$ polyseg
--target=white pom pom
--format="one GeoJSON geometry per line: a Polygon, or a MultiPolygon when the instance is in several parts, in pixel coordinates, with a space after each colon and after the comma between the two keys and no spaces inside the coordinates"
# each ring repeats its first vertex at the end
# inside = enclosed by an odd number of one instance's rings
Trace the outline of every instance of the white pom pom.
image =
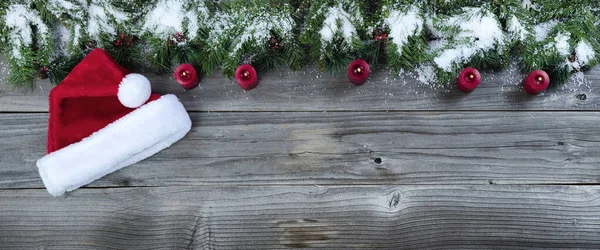
{"type": "Polygon", "coordinates": [[[126,107],[132,108],[136,108],[144,104],[149,98],[151,94],[151,86],[149,80],[141,74],[129,74],[123,78],[118,90],[118,98],[121,103],[126,107]]]}

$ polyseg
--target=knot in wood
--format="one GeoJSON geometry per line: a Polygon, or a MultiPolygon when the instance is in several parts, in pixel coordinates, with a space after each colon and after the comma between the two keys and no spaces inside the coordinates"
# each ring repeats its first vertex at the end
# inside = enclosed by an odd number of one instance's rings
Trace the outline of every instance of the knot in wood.
{"type": "Polygon", "coordinates": [[[394,191],[387,196],[391,197],[388,199],[388,208],[391,210],[395,210],[399,207],[401,198],[401,193],[397,191],[394,191]]]}

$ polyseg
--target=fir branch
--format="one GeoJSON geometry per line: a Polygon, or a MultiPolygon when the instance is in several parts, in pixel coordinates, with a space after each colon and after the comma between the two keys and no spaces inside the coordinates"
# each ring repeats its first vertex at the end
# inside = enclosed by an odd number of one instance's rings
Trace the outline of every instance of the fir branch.
{"type": "Polygon", "coordinates": [[[546,2],[539,10],[531,10],[533,16],[538,16],[538,21],[551,21],[553,25],[549,25],[545,24],[547,28],[539,27],[540,32],[547,29],[544,33],[538,34],[536,40],[526,44],[526,49],[524,50],[522,67],[525,72],[530,72],[536,69],[541,69],[545,71],[550,75],[551,81],[551,87],[555,87],[560,86],[566,82],[572,72],[582,71],[587,70],[597,65],[599,56],[600,46],[600,32],[597,28],[598,18],[585,3],[581,5],[566,2],[561,0],[551,2],[546,2]],[[553,8],[562,8],[570,4],[570,11],[553,8]],[[555,18],[554,20],[548,18],[555,18]]]}
{"type": "Polygon", "coordinates": [[[82,58],[76,57],[59,57],[54,60],[48,64],[47,69],[48,77],[51,83],[52,84],[57,85],[62,82],[75,66],[80,62],[82,58]]]}
{"type": "MultiPolygon", "coordinates": [[[[231,1],[231,5],[222,11],[224,15],[214,19],[214,29],[208,34],[208,53],[210,61],[223,60],[222,67],[225,76],[231,77],[240,63],[250,63],[261,69],[272,69],[280,66],[285,63],[286,58],[291,60],[289,65],[293,68],[298,68],[298,62],[302,60],[294,34],[295,22],[292,16],[293,11],[290,5],[281,1],[277,2],[258,1],[250,3],[246,1],[231,1]],[[270,41],[274,39],[278,42],[277,48],[268,46],[270,41]],[[284,54],[278,51],[281,45],[284,49],[284,54]],[[285,52],[288,45],[290,49],[285,52]]],[[[208,69],[215,68],[211,64],[208,69]]]]}
{"type": "Polygon", "coordinates": [[[316,0],[318,1],[312,1],[308,13],[306,14],[304,27],[300,35],[300,41],[311,49],[310,60],[318,62],[322,69],[330,71],[343,71],[349,63],[361,49],[362,43],[358,34],[359,27],[365,26],[364,15],[362,11],[365,3],[361,1],[348,0],[338,1],[316,0]]]}
{"type": "Polygon", "coordinates": [[[22,49],[20,53],[22,58],[14,58],[10,52],[6,58],[8,67],[10,69],[10,73],[8,79],[8,85],[12,86],[13,90],[19,88],[26,87],[29,89],[34,89],[34,81],[40,69],[36,61],[35,53],[31,50],[27,49],[22,49]]]}
{"type": "Polygon", "coordinates": [[[383,60],[384,50],[388,48],[386,42],[382,40],[377,41],[373,40],[367,40],[361,47],[357,53],[358,57],[368,62],[371,66],[375,66],[379,64],[383,60]]]}
{"type": "Polygon", "coordinates": [[[221,64],[225,59],[227,52],[226,48],[230,46],[221,44],[227,42],[223,41],[220,42],[216,42],[210,45],[206,44],[202,47],[206,48],[205,55],[206,55],[206,59],[202,65],[202,71],[207,74],[211,74],[221,66],[221,64]]]}
{"type": "Polygon", "coordinates": [[[289,68],[295,71],[299,70],[305,65],[306,61],[306,50],[301,46],[300,46],[298,42],[292,42],[292,43],[285,45],[284,44],[284,48],[285,60],[287,60],[289,68]]]}
{"type": "Polygon", "coordinates": [[[387,0],[382,3],[385,10],[378,21],[378,27],[384,27],[386,37],[381,39],[384,41],[386,62],[396,73],[402,68],[411,70],[419,63],[423,63],[426,44],[425,20],[421,8],[420,4],[410,4],[406,5],[405,1],[399,0],[387,0]]]}
{"type": "Polygon", "coordinates": [[[280,66],[285,64],[285,58],[281,56],[281,51],[268,50],[265,52],[257,55],[253,60],[253,64],[258,66],[258,70],[265,71],[270,71],[279,68],[280,66]]]}
{"type": "Polygon", "coordinates": [[[101,37],[101,43],[103,48],[118,64],[123,66],[131,71],[138,69],[144,68],[148,66],[145,59],[142,55],[141,42],[138,37],[134,35],[126,33],[121,33],[116,36],[105,34],[101,37]]]}
{"type": "Polygon", "coordinates": [[[159,71],[166,72],[181,63],[191,63],[209,74],[222,67],[224,75],[231,77],[240,63],[251,63],[260,70],[271,70],[286,65],[294,71],[311,62],[317,62],[323,70],[343,72],[351,60],[358,57],[366,60],[373,65],[384,63],[398,73],[401,69],[411,70],[420,64],[437,66],[439,82],[453,81],[462,68],[470,66],[482,69],[501,69],[507,66],[510,56],[520,56],[523,71],[542,69],[550,73],[552,86],[558,86],[566,81],[572,72],[585,71],[597,65],[600,60],[600,11],[595,0],[532,0],[530,6],[519,0],[429,0],[425,1],[399,0],[360,1],[356,0],[274,0],[262,1],[232,0],[215,3],[209,0],[121,0],[101,1],[49,0],[23,1],[0,1],[0,49],[11,71],[9,79],[11,86],[31,86],[36,75],[45,67],[52,83],[59,83],[75,64],[95,47],[104,48],[119,63],[133,70],[152,65],[159,71]],[[58,29],[63,24],[70,32],[66,56],[61,50],[62,39],[54,46],[53,31],[58,29]],[[118,45],[122,33],[134,37],[135,42],[130,46],[118,45]],[[387,35],[385,40],[373,33],[380,28],[387,35]],[[15,17],[25,20],[26,26],[15,26],[15,17]],[[549,28],[546,33],[537,31],[544,31],[541,24],[549,28]]]}
{"type": "Polygon", "coordinates": [[[67,48],[67,51],[70,56],[79,56],[84,55],[90,51],[93,47],[110,48],[111,43],[106,44],[105,37],[117,36],[117,30],[130,30],[132,26],[130,13],[124,11],[115,6],[113,1],[92,0],[88,1],[59,1],[45,0],[52,4],[52,13],[57,17],[69,28],[70,38],[67,48]]]}
{"type": "Polygon", "coordinates": [[[11,4],[4,12],[2,34],[3,38],[6,42],[6,48],[2,49],[6,54],[5,57],[8,60],[8,64],[11,71],[8,84],[14,87],[30,86],[33,89],[32,83],[42,66],[48,64],[53,50],[53,40],[50,36],[50,28],[45,24],[37,11],[30,6],[19,4],[11,4]]]}
{"type": "Polygon", "coordinates": [[[493,6],[484,4],[480,8],[464,7],[459,14],[450,16],[441,16],[434,20],[430,32],[447,42],[444,46],[431,52],[433,57],[432,63],[438,68],[439,79],[443,81],[449,79],[449,75],[455,76],[465,67],[471,66],[481,69],[485,69],[489,67],[496,69],[502,68],[508,65],[508,53],[510,49],[499,19],[493,12],[493,6]],[[485,29],[485,33],[481,32],[485,29]]]}
{"type": "Polygon", "coordinates": [[[159,0],[154,2],[148,10],[148,14],[144,18],[144,22],[140,34],[148,41],[149,49],[148,61],[160,72],[166,72],[170,70],[175,66],[182,63],[191,63],[198,67],[203,68],[201,51],[203,51],[207,34],[207,30],[210,22],[211,9],[208,1],[172,0],[174,1],[159,0]]]}

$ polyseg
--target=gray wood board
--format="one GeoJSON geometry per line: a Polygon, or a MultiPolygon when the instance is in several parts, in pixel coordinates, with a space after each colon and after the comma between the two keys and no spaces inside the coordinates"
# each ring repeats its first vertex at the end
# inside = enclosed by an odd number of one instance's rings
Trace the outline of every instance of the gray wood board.
{"type": "Polygon", "coordinates": [[[600,186],[511,186],[507,185],[435,186],[408,185],[404,186],[316,186],[188,187],[92,189],[81,189],[60,198],[53,198],[43,190],[0,190],[0,249],[222,249],[270,249],[303,248],[342,249],[357,248],[420,249],[522,249],[527,247],[545,249],[558,248],[599,249],[600,242],[600,186]]]}
{"type": "MultiPolygon", "coordinates": [[[[91,184],[95,187],[237,184],[247,185],[288,184],[483,184],[491,183],[506,184],[600,183],[600,112],[475,112],[446,112],[205,112],[191,113],[193,128],[185,138],[171,147],[139,163],[116,172],[91,184]]],[[[47,114],[0,114],[0,188],[43,188],[34,162],[45,154],[47,123],[47,114]]]]}
{"type": "MultiPolygon", "coordinates": [[[[520,85],[524,77],[514,66],[507,70],[495,73],[491,72],[483,73],[484,82],[471,94],[462,94],[454,86],[433,88],[417,81],[415,76],[407,74],[395,76],[387,70],[375,70],[369,82],[362,86],[355,87],[349,83],[344,73],[335,75],[328,73],[322,73],[311,67],[298,72],[291,72],[285,69],[260,73],[260,82],[258,87],[252,91],[244,92],[233,80],[224,78],[219,72],[204,78],[200,87],[190,91],[185,91],[174,81],[172,76],[159,76],[152,74],[147,74],[153,85],[154,92],[163,93],[173,93],[178,95],[188,110],[193,111],[315,111],[332,110],[355,111],[418,110],[599,110],[600,98],[600,88],[594,88],[600,81],[600,67],[586,73],[585,81],[572,81],[563,89],[551,90],[538,96],[530,96],[524,93],[520,85]]],[[[48,93],[52,87],[47,80],[36,82],[34,91],[14,90],[6,85],[7,71],[0,69],[0,105],[0,112],[48,112],[48,93]]]]}

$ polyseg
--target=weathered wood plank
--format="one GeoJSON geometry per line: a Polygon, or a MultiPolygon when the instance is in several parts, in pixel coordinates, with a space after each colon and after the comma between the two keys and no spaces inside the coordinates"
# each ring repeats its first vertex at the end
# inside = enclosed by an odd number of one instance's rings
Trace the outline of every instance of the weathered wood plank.
{"type": "MultiPolygon", "coordinates": [[[[178,95],[189,111],[313,111],[336,110],[352,111],[371,110],[379,111],[394,110],[600,110],[600,88],[592,88],[600,82],[600,66],[586,74],[586,78],[589,82],[584,84],[572,82],[564,90],[554,90],[536,97],[529,96],[521,90],[520,83],[524,77],[519,75],[518,70],[512,69],[498,73],[483,73],[484,81],[477,90],[470,94],[463,94],[455,88],[441,88],[435,89],[417,82],[413,76],[405,75],[396,78],[387,70],[377,70],[373,72],[371,80],[363,86],[355,87],[348,83],[346,76],[321,73],[314,68],[308,68],[296,73],[283,70],[260,73],[260,85],[254,90],[246,92],[240,89],[234,81],[225,78],[218,72],[203,79],[201,87],[187,92],[182,90],[171,77],[148,74],[155,91],[162,93],[173,93],[178,95]]],[[[0,112],[47,112],[47,96],[51,86],[48,81],[38,81],[34,92],[25,93],[21,90],[14,93],[6,84],[6,77],[0,77],[0,112]]]]}
{"type": "MultiPolygon", "coordinates": [[[[93,183],[94,187],[119,186],[148,186],[238,184],[248,185],[281,184],[471,184],[600,183],[600,112],[504,112],[252,112],[192,113],[193,128],[185,138],[170,148],[133,166],[124,169],[93,183]]],[[[43,187],[34,162],[45,153],[47,114],[0,114],[0,188],[36,188],[43,187]]]]}
{"type": "Polygon", "coordinates": [[[268,249],[301,248],[343,249],[356,248],[417,249],[489,249],[558,248],[599,249],[600,243],[600,186],[517,186],[495,185],[457,186],[427,186],[410,185],[391,187],[296,186],[292,187],[190,187],[91,189],[81,189],[62,198],[53,198],[42,190],[0,190],[0,249],[186,249],[268,249]]]}

